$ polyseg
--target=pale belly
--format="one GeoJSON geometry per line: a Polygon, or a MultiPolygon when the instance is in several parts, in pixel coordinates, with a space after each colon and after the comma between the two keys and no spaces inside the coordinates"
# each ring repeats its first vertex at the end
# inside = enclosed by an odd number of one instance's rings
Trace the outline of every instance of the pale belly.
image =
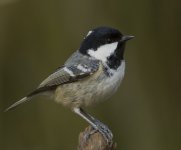
{"type": "Polygon", "coordinates": [[[123,78],[124,74],[124,66],[118,68],[117,72],[115,72],[113,76],[109,77],[108,78],[105,74],[101,74],[102,71],[97,71],[92,77],[88,77],[80,81],[67,84],[61,85],[56,89],[55,94],[55,101],[69,107],[77,107],[93,105],[104,100],[108,99],[111,95],[115,93],[121,82],[123,78]]]}

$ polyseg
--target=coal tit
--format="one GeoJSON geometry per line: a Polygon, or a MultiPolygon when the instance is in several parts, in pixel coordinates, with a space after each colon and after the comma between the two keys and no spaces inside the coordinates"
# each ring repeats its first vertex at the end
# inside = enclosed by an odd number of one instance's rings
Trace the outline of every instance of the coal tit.
{"type": "Polygon", "coordinates": [[[53,73],[49,76],[32,92],[5,110],[7,111],[15,107],[20,104],[31,100],[34,96],[44,94],[52,96],[54,100],[58,103],[62,104],[71,108],[74,112],[80,116],[93,126],[93,128],[105,135],[109,138],[112,138],[112,135],[107,127],[99,121],[94,118],[83,110],[81,106],[87,106],[95,104],[100,101],[108,99],[113,93],[115,93],[121,82],[124,76],[125,66],[125,62],[123,58],[124,51],[126,42],[127,41],[133,38],[133,36],[124,35],[116,29],[108,27],[98,27],[88,32],[88,33],[81,44],[80,48],[75,52],[72,55],[65,63],[62,67],[60,67],[53,73]],[[109,132],[110,137],[108,137],[106,132],[109,132]]]}

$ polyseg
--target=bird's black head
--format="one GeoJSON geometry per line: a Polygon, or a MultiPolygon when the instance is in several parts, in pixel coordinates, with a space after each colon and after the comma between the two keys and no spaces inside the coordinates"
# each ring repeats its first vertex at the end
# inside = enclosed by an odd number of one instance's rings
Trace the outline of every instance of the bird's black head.
{"type": "Polygon", "coordinates": [[[82,43],[80,48],[80,52],[84,54],[87,54],[87,50],[91,49],[98,50],[96,49],[103,45],[108,44],[113,42],[118,41],[122,38],[122,34],[117,30],[109,27],[99,27],[94,29],[90,31],[89,31],[82,43]]]}
{"type": "MultiPolygon", "coordinates": [[[[130,39],[134,37],[132,36],[126,36],[122,34],[119,30],[113,28],[107,27],[98,27],[88,32],[80,47],[79,52],[85,55],[91,56],[101,61],[109,63],[108,61],[117,61],[117,62],[122,60],[120,59],[123,59],[124,48],[125,46],[125,42],[130,39]]],[[[114,63],[111,64],[114,65],[114,63]]]]}

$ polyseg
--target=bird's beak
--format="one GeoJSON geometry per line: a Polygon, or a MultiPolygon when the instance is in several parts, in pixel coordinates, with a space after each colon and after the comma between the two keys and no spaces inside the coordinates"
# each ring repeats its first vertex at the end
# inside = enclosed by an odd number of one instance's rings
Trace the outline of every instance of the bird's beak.
{"type": "Polygon", "coordinates": [[[133,38],[134,38],[134,36],[128,35],[124,35],[121,39],[120,41],[123,42],[127,41],[133,38]]]}

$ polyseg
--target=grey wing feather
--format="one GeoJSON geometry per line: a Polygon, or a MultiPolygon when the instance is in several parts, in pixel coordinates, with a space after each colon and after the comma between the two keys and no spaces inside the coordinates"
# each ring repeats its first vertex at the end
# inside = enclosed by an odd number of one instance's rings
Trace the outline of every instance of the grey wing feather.
{"type": "Polygon", "coordinates": [[[65,64],[64,66],[59,68],[52,74],[41,83],[35,91],[31,92],[28,96],[32,96],[39,93],[46,91],[55,89],[58,85],[74,82],[90,75],[98,70],[99,62],[96,60],[91,60],[84,56],[81,56],[82,59],[81,60],[77,58],[73,55],[65,64]],[[83,66],[83,70],[82,68],[83,66]]]}
{"type": "Polygon", "coordinates": [[[66,71],[65,73],[64,67],[62,67],[57,70],[43,81],[38,87],[39,88],[46,86],[51,86],[60,84],[65,82],[69,80],[70,76],[66,71]]]}

